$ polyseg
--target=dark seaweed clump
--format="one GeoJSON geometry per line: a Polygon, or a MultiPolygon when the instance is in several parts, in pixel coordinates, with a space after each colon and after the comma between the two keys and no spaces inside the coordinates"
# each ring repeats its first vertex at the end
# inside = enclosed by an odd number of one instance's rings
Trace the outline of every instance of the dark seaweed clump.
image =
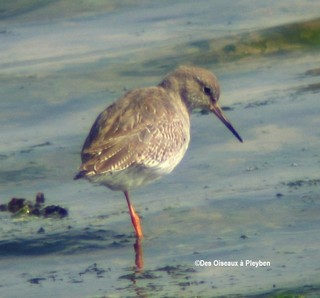
{"type": "Polygon", "coordinates": [[[0,211],[8,212],[12,213],[12,215],[16,217],[25,216],[35,216],[49,218],[62,218],[68,216],[68,211],[64,208],[57,205],[53,205],[45,206],[45,198],[43,192],[38,192],[36,195],[35,202],[32,202],[24,198],[13,198],[6,204],[0,204],[0,211]]]}

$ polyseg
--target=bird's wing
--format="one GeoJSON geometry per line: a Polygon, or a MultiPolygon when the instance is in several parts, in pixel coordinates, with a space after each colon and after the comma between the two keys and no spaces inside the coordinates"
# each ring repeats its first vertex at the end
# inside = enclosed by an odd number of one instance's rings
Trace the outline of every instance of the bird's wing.
{"type": "Polygon", "coordinates": [[[183,115],[166,97],[168,96],[165,92],[158,88],[147,88],[133,91],[127,94],[100,114],[93,126],[83,148],[82,153],[83,165],[80,169],[97,174],[112,171],[119,171],[124,169],[135,163],[149,167],[155,167],[168,159],[177,153],[186,142],[188,137],[189,119],[186,110],[183,115]],[[148,100],[151,96],[155,96],[156,93],[158,101],[148,100]]]}

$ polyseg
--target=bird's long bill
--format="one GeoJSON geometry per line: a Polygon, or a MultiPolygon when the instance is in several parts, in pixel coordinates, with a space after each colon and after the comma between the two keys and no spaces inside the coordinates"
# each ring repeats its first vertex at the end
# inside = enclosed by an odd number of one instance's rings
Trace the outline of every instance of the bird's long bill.
{"type": "Polygon", "coordinates": [[[212,105],[210,109],[224,124],[233,134],[240,142],[243,142],[242,138],[240,136],[234,128],[230,122],[224,114],[219,105],[217,103],[213,105],[212,105]]]}

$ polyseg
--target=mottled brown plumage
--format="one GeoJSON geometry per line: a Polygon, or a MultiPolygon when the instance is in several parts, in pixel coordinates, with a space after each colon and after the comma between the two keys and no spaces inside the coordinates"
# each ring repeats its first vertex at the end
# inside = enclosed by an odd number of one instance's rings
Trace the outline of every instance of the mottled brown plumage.
{"type": "Polygon", "coordinates": [[[218,101],[220,93],[219,85],[215,76],[210,72],[201,68],[181,66],[165,77],[163,81],[156,87],[143,88],[130,91],[111,105],[100,114],[93,125],[82,149],[82,163],[80,170],[75,179],[84,177],[93,182],[102,184],[114,190],[122,190],[125,194],[138,239],[143,236],[138,217],[130,203],[128,191],[134,188],[151,182],[172,171],[181,160],[187,150],[190,138],[190,114],[193,109],[198,108],[209,110],[216,114],[219,118],[242,143],[241,138],[224,115],[218,105],[218,101]]]}

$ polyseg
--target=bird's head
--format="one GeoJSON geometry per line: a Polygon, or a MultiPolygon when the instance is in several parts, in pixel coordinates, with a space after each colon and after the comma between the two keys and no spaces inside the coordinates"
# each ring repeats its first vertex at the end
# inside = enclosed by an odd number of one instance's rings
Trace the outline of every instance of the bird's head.
{"type": "Polygon", "coordinates": [[[173,92],[178,92],[181,98],[190,112],[194,109],[202,109],[210,111],[214,113],[234,135],[242,143],[242,139],[224,114],[218,103],[220,95],[220,87],[216,76],[211,72],[202,68],[185,66],[181,66],[166,76],[160,85],[173,92]]]}

